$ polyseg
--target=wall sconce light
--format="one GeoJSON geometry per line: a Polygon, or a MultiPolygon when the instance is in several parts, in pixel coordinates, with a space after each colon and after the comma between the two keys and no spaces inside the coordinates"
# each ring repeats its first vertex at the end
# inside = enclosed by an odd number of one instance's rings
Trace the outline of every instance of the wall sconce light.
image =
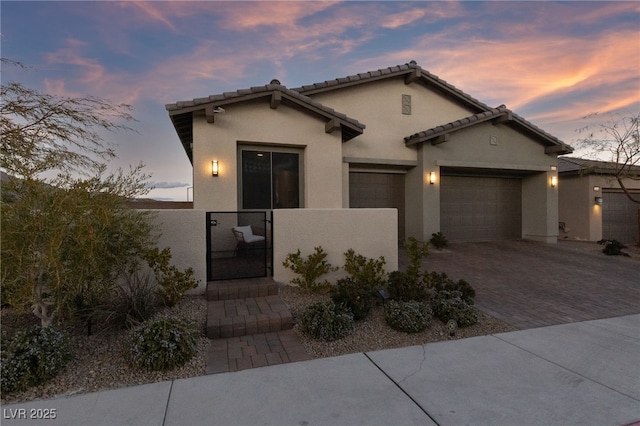
{"type": "Polygon", "coordinates": [[[594,185],[593,190],[597,192],[601,190],[601,187],[599,186],[595,186],[594,185]]]}
{"type": "Polygon", "coordinates": [[[218,160],[213,160],[212,163],[212,176],[217,177],[219,173],[219,165],[218,160]]]}
{"type": "Polygon", "coordinates": [[[595,204],[600,205],[604,204],[603,203],[603,197],[596,196],[594,202],[595,200],[595,204]]]}
{"type": "Polygon", "coordinates": [[[552,176],[551,179],[551,187],[555,188],[557,185],[557,178],[556,176],[552,176]]]}
{"type": "Polygon", "coordinates": [[[436,180],[436,172],[433,171],[429,173],[429,183],[431,184],[435,184],[436,180]]]}

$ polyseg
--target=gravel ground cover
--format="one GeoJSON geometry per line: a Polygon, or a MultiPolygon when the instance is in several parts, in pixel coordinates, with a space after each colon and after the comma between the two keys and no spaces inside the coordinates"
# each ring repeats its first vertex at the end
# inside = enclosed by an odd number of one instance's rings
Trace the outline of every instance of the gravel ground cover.
{"type": "Polygon", "coordinates": [[[452,340],[517,330],[513,327],[480,311],[479,322],[474,326],[458,329],[455,336],[450,337],[445,329],[445,325],[437,319],[433,319],[430,326],[423,332],[412,334],[397,331],[390,328],[385,322],[383,308],[381,303],[373,308],[365,320],[356,322],[354,333],[342,339],[330,342],[319,341],[311,337],[302,330],[297,320],[301,312],[309,305],[316,302],[331,299],[326,295],[311,295],[301,288],[289,286],[283,286],[280,290],[281,297],[289,307],[294,318],[294,329],[309,354],[314,358],[330,357],[352,353],[371,351],[416,345],[445,340],[452,340]]]}
{"type": "MultiPolygon", "coordinates": [[[[73,361],[56,377],[43,385],[3,396],[1,404],[14,403],[96,391],[176,379],[205,375],[205,361],[210,341],[205,337],[206,315],[206,300],[202,294],[188,297],[175,307],[166,309],[161,313],[192,319],[202,331],[196,356],[186,365],[168,372],[151,372],[137,369],[131,366],[128,360],[128,331],[98,331],[88,337],[85,326],[79,325],[71,330],[75,356],[73,361]]],[[[346,338],[331,342],[326,342],[315,340],[302,331],[296,320],[304,308],[315,302],[330,299],[325,295],[310,295],[300,288],[289,286],[282,286],[279,293],[294,315],[294,329],[308,352],[314,358],[318,358],[422,344],[439,341],[465,338],[511,331],[515,328],[480,311],[479,323],[471,327],[458,329],[456,336],[450,337],[441,322],[434,319],[430,327],[422,333],[409,334],[393,330],[385,323],[382,306],[375,306],[367,319],[356,323],[355,332],[346,338]]],[[[0,313],[1,329],[3,337],[29,325],[39,323],[33,314],[18,315],[12,309],[2,309],[0,313]]],[[[564,240],[561,244],[567,248],[597,252],[603,248],[597,244],[564,240]]],[[[640,260],[640,247],[630,246],[625,250],[634,259],[640,260]]]]}
{"type": "MultiPolygon", "coordinates": [[[[71,330],[75,357],[59,375],[42,385],[3,396],[1,403],[5,404],[57,397],[176,379],[205,375],[205,362],[209,341],[205,336],[206,314],[206,301],[204,296],[190,296],[174,308],[166,309],[161,313],[191,319],[197,323],[202,332],[196,356],[186,365],[168,372],[152,372],[132,367],[128,360],[128,332],[123,330],[99,331],[88,337],[86,327],[79,325],[71,330]]],[[[382,306],[375,306],[367,319],[356,323],[355,332],[346,338],[331,342],[315,340],[302,331],[298,323],[293,328],[312,358],[320,358],[360,352],[423,344],[442,340],[457,339],[510,331],[514,328],[481,312],[479,324],[459,330],[453,338],[448,336],[442,323],[434,319],[430,327],[424,332],[413,334],[402,333],[392,329],[385,323],[382,306]]],[[[317,301],[329,299],[327,295],[310,295],[300,288],[289,286],[281,286],[280,295],[290,308],[294,317],[294,323],[304,308],[317,301]]],[[[7,335],[30,324],[37,324],[37,319],[31,314],[18,315],[10,309],[2,309],[2,335],[7,335]]]]}
{"type": "MultiPolygon", "coordinates": [[[[125,330],[96,331],[88,337],[86,327],[79,325],[70,330],[73,341],[74,358],[58,376],[40,386],[2,396],[1,404],[21,402],[116,388],[204,375],[206,355],[210,341],[205,337],[206,303],[204,296],[189,296],[173,308],[167,308],[161,311],[162,314],[187,318],[195,322],[201,330],[197,353],[191,361],[179,368],[166,372],[155,372],[137,369],[129,363],[129,347],[128,338],[129,332],[125,330]]],[[[2,334],[7,335],[26,326],[39,323],[33,314],[18,315],[10,309],[2,309],[2,334]]]]}

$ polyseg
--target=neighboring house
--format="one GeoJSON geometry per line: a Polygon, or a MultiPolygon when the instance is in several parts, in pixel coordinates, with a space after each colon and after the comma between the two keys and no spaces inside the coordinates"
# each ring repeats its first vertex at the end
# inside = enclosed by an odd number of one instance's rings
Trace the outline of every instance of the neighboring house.
{"type": "Polygon", "coordinates": [[[411,62],[406,64],[291,89],[274,80],[269,84],[171,104],[166,107],[182,144],[193,165],[194,208],[211,211],[268,210],[282,208],[311,208],[332,209],[366,207],[390,207],[398,209],[398,234],[400,238],[411,236],[428,241],[433,233],[440,231],[451,241],[470,241],[525,238],[547,242],[557,242],[558,228],[557,155],[572,153],[571,147],[502,106],[491,108],[411,62]],[[217,177],[211,177],[214,160],[218,168],[217,177]]]}
{"type": "MultiPolygon", "coordinates": [[[[560,238],[577,239],[592,241],[598,241],[602,239],[615,239],[624,243],[637,243],[639,238],[640,204],[632,202],[621,188],[614,175],[617,165],[614,163],[567,157],[560,157],[559,162],[559,204],[560,238]]],[[[624,185],[635,199],[640,199],[640,167],[632,167],[629,172],[634,173],[637,179],[624,179],[624,185]]]]}

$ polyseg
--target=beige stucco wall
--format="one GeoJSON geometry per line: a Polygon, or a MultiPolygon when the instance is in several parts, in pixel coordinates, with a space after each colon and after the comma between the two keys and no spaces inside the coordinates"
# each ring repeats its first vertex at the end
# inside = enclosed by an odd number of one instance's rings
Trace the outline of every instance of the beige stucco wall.
{"type": "Polygon", "coordinates": [[[494,125],[488,122],[452,133],[449,141],[438,145],[423,144],[420,150],[420,167],[407,175],[407,200],[414,200],[422,207],[407,215],[407,236],[411,235],[419,239],[428,240],[431,234],[440,230],[440,171],[442,167],[452,167],[476,169],[507,169],[529,175],[523,178],[522,193],[522,237],[549,242],[555,242],[557,235],[557,189],[550,186],[550,178],[557,173],[551,167],[557,167],[557,158],[553,155],[546,155],[543,146],[504,124],[494,125]],[[435,170],[437,178],[434,186],[427,183],[427,174],[435,170]],[[495,145],[490,142],[494,136],[495,145]]]}
{"type": "MultiPolygon", "coordinates": [[[[602,197],[603,190],[612,189],[620,189],[620,185],[613,177],[605,175],[578,175],[570,173],[560,174],[559,191],[559,221],[566,222],[566,232],[560,231],[559,238],[593,241],[600,241],[603,237],[602,214],[602,206],[595,203],[595,197],[602,197]],[[596,186],[602,188],[598,191],[593,190],[596,186]]],[[[640,181],[626,180],[624,185],[629,189],[640,190],[640,181]]]]}
{"type": "Polygon", "coordinates": [[[201,210],[169,210],[164,209],[160,210],[152,210],[155,216],[153,220],[160,235],[157,246],[161,249],[168,247],[172,250],[172,264],[180,269],[193,268],[194,272],[194,278],[199,281],[199,287],[191,292],[203,293],[206,289],[207,277],[205,211],[201,210]]]}
{"type": "Polygon", "coordinates": [[[555,155],[545,155],[543,146],[505,124],[484,123],[451,134],[451,141],[435,146],[428,143],[413,147],[405,147],[403,137],[471,115],[473,112],[436,93],[419,83],[405,84],[402,77],[311,95],[314,100],[358,120],[367,126],[363,134],[345,143],[341,142],[340,132],[324,133],[325,119],[310,115],[284,102],[276,109],[270,109],[268,98],[226,106],[226,112],[215,116],[215,124],[207,123],[203,116],[194,118],[194,208],[212,211],[234,211],[240,208],[238,201],[238,144],[272,145],[299,148],[303,154],[303,208],[347,208],[349,203],[349,171],[364,167],[377,172],[405,172],[405,223],[407,235],[428,241],[431,234],[440,230],[440,198],[439,175],[441,167],[461,167],[491,169],[511,169],[529,174],[523,180],[523,237],[554,242],[558,233],[557,189],[550,189],[548,181],[557,162],[555,155]],[[402,114],[402,94],[411,96],[411,115],[402,114]],[[219,160],[221,174],[215,178],[211,176],[211,160],[219,160]],[[430,170],[438,173],[438,183],[429,185],[425,177],[430,170]],[[493,136],[497,144],[489,143],[493,136]]]}
{"type": "Polygon", "coordinates": [[[522,238],[549,243],[556,243],[558,235],[558,186],[552,187],[550,183],[552,176],[556,176],[558,172],[552,171],[542,172],[523,178],[522,183],[522,238]]]}
{"type": "Polygon", "coordinates": [[[377,168],[368,170],[382,173],[399,172],[399,168],[407,172],[405,197],[406,203],[405,218],[408,234],[421,238],[425,229],[439,228],[439,193],[432,194],[430,201],[438,203],[436,207],[423,205],[416,200],[421,199],[423,190],[433,190],[422,185],[422,159],[419,154],[420,147],[407,147],[404,142],[404,137],[423,131],[441,124],[451,122],[473,114],[472,110],[466,109],[419,83],[405,84],[404,77],[396,78],[313,95],[312,98],[364,123],[366,127],[363,134],[343,145],[343,157],[346,162],[352,162],[350,167],[343,168],[343,206],[348,208],[349,192],[349,170],[362,171],[362,162],[369,168],[373,163],[377,168]],[[402,113],[402,95],[411,95],[411,114],[407,115],[402,113]]]}
{"type": "MultiPolygon", "coordinates": [[[[328,254],[327,261],[335,266],[342,267],[344,263],[344,253],[351,248],[358,254],[371,258],[384,257],[386,261],[385,270],[389,272],[398,269],[397,218],[397,209],[280,209],[273,211],[273,255],[274,261],[273,268],[274,280],[283,283],[288,283],[297,275],[282,265],[288,253],[294,253],[299,249],[304,257],[313,253],[316,246],[321,246],[328,254]]],[[[347,274],[341,270],[324,276],[332,282],[347,274]]]]}
{"type": "Polygon", "coordinates": [[[315,100],[360,121],[366,125],[364,133],[344,145],[343,156],[348,158],[381,159],[388,161],[417,161],[417,148],[406,147],[403,138],[427,129],[471,115],[471,111],[461,107],[419,83],[405,84],[402,77],[317,94],[310,96],[315,100]],[[402,115],[402,94],[411,95],[412,107],[412,115],[402,115]]]}
{"type": "Polygon", "coordinates": [[[212,211],[233,211],[239,209],[238,198],[238,144],[250,144],[260,146],[267,150],[270,146],[280,146],[301,149],[303,154],[303,208],[342,208],[342,146],[340,130],[329,134],[325,133],[325,120],[308,114],[290,106],[285,101],[276,109],[271,109],[267,99],[225,107],[225,113],[215,115],[215,123],[207,123],[203,116],[194,118],[193,129],[194,133],[193,154],[194,208],[212,211]],[[211,160],[219,160],[219,177],[211,177],[211,160]]]}

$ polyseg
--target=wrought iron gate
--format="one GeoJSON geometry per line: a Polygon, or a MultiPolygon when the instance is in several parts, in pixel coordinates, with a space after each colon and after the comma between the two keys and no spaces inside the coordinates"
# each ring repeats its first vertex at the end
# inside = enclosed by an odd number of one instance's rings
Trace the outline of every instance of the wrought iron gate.
{"type": "Polygon", "coordinates": [[[207,212],[206,216],[207,224],[207,277],[209,281],[262,277],[272,275],[272,249],[271,245],[272,225],[270,212],[262,211],[260,212],[207,212]]]}

